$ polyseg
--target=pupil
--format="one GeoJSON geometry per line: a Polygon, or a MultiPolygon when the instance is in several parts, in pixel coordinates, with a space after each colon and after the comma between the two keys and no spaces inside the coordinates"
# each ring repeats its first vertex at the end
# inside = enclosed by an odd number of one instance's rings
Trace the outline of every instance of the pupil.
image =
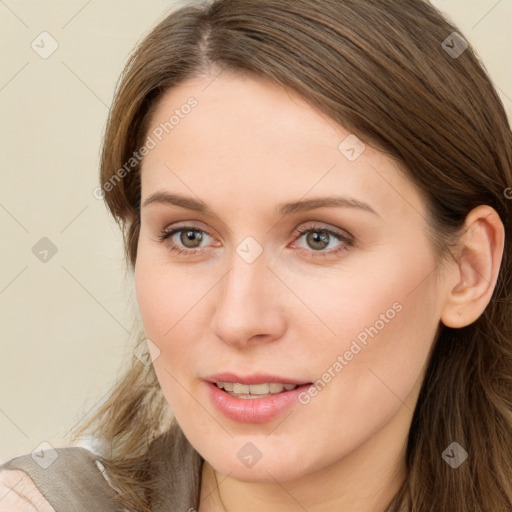
{"type": "Polygon", "coordinates": [[[319,247],[315,247],[321,249],[325,248],[328,244],[328,240],[329,236],[325,231],[318,231],[316,232],[312,232],[310,233],[311,237],[308,241],[314,248],[315,244],[319,243],[322,245],[319,247]]]}
{"type": "Polygon", "coordinates": [[[181,237],[181,242],[188,247],[195,247],[200,244],[200,243],[202,239],[202,235],[198,232],[191,230],[190,230],[185,233],[186,232],[181,232],[183,233],[181,237]],[[190,242],[193,242],[192,246],[190,246],[186,245],[190,242]],[[195,244],[194,246],[194,242],[198,242],[195,244]]]}

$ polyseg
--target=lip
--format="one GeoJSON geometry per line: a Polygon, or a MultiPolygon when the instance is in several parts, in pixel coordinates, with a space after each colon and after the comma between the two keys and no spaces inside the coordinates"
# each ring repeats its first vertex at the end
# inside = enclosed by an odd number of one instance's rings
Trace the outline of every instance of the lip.
{"type": "Polygon", "coordinates": [[[203,378],[208,382],[215,384],[217,382],[227,382],[238,383],[248,385],[252,384],[273,383],[292,384],[300,386],[304,384],[311,384],[311,381],[292,379],[285,377],[261,373],[242,376],[229,372],[223,372],[225,373],[216,374],[203,378]]]}
{"type": "Polygon", "coordinates": [[[311,386],[311,382],[301,384],[285,379],[280,380],[270,378],[262,375],[247,377],[241,381],[226,378],[227,374],[215,376],[215,381],[205,380],[205,384],[208,388],[210,399],[212,403],[218,411],[231,420],[243,423],[253,423],[257,424],[267,422],[277,417],[282,414],[294,404],[297,404],[299,395],[311,386]],[[216,386],[215,382],[237,382],[244,384],[256,384],[266,382],[277,382],[293,384],[299,384],[297,388],[287,391],[283,391],[274,395],[260,398],[245,399],[232,396],[216,386]]]}

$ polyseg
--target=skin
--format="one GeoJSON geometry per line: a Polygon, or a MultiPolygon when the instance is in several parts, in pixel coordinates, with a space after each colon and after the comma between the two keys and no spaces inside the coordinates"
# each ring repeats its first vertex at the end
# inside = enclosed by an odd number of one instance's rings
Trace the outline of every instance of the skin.
{"type": "Polygon", "coordinates": [[[311,512],[339,510],[383,511],[405,477],[404,450],[411,419],[432,346],[442,324],[460,328],[476,320],[491,298],[503,250],[503,227],[494,209],[482,205],[470,213],[458,256],[439,268],[436,281],[434,251],[427,235],[426,202],[396,161],[369,146],[352,162],[337,147],[350,133],[293,93],[263,80],[225,71],[213,81],[214,75],[195,78],[165,93],[150,123],[149,133],[194,96],[199,104],[144,158],[141,175],[142,203],[158,190],[176,193],[205,202],[215,214],[195,212],[178,206],[154,202],[141,208],[141,225],[135,274],[136,294],[146,335],[160,352],[153,364],[164,394],[186,437],[204,458],[199,511],[268,511],[305,509],[311,512]],[[263,372],[316,382],[346,352],[355,338],[397,303],[402,307],[308,404],[298,403],[274,420],[258,424],[238,423],[223,416],[210,401],[203,377],[227,370],[243,374],[263,372]],[[280,203],[340,194],[367,203],[376,213],[352,207],[324,207],[279,217],[274,210],[280,203]],[[349,234],[354,242],[349,245],[331,235],[322,249],[310,235],[297,233],[295,228],[315,226],[349,234]],[[178,233],[164,243],[157,238],[160,231],[180,225],[204,230],[202,242],[189,243],[178,233]],[[249,235],[255,239],[263,251],[251,264],[237,254],[237,247],[249,235]],[[262,453],[261,459],[249,469],[236,454],[249,441],[262,453]],[[170,251],[172,242],[181,249],[204,250],[194,256],[170,251]],[[345,246],[341,253],[329,255],[329,251],[345,246]]]}

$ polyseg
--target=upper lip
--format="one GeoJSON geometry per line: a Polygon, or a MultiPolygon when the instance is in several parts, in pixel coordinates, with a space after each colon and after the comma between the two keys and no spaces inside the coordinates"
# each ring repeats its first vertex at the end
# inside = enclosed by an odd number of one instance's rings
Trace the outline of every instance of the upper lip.
{"type": "Polygon", "coordinates": [[[311,383],[310,381],[285,377],[281,376],[259,373],[242,376],[231,372],[222,373],[211,375],[204,378],[204,380],[212,383],[221,382],[227,382],[238,383],[248,385],[252,384],[273,383],[289,384],[302,385],[311,383]]]}

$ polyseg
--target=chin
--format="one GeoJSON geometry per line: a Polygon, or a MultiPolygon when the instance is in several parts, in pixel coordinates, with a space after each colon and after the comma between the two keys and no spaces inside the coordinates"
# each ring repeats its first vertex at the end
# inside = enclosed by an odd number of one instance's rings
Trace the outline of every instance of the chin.
{"type": "Polygon", "coordinates": [[[243,482],[262,482],[275,483],[275,481],[284,482],[302,477],[322,467],[321,461],[308,460],[308,452],[311,456],[307,441],[295,440],[289,436],[287,442],[283,441],[283,436],[271,438],[261,434],[261,436],[236,436],[227,440],[225,445],[218,445],[216,451],[205,450],[203,458],[219,473],[243,482]]]}
{"type": "Polygon", "coordinates": [[[227,460],[225,456],[220,456],[217,465],[217,460],[208,461],[213,468],[219,473],[223,475],[229,475],[229,477],[244,482],[275,483],[276,481],[283,482],[296,479],[306,475],[309,473],[305,468],[297,466],[297,460],[288,460],[285,454],[281,454],[282,461],[272,460],[263,461],[263,458],[251,467],[247,467],[236,458],[227,460]]]}

